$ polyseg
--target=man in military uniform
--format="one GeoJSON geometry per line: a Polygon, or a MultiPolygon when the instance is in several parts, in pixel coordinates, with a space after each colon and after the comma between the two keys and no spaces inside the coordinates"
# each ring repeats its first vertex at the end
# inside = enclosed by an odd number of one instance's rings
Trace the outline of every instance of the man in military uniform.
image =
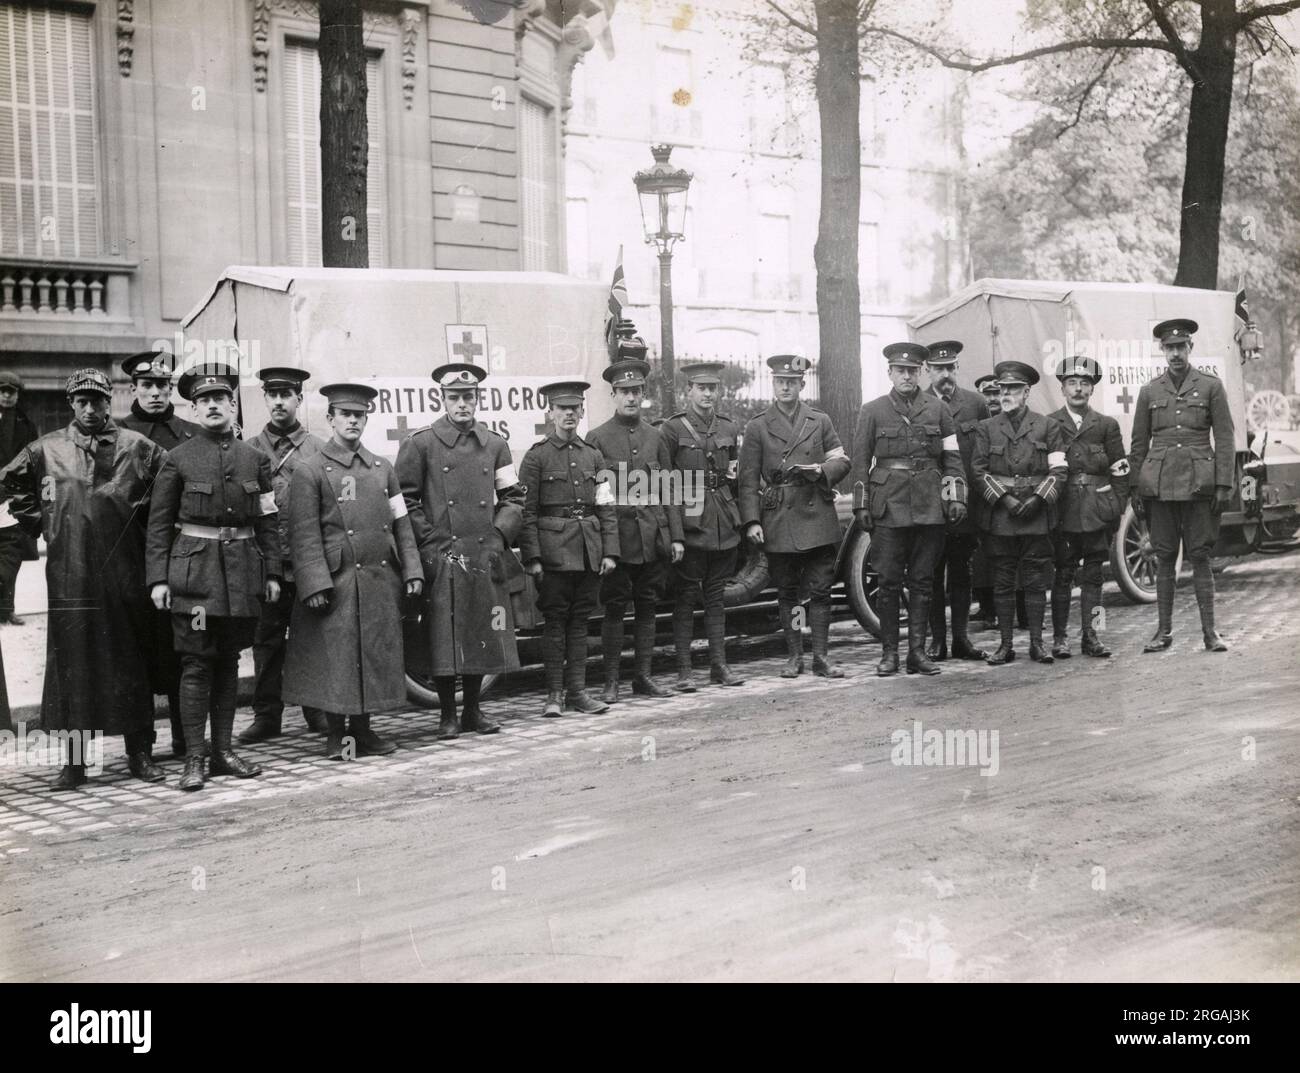
{"type": "Polygon", "coordinates": [[[155,482],[149,513],[147,555],[147,581],[155,607],[171,610],[174,642],[182,663],[180,699],[187,749],[180,789],[200,790],[206,781],[202,745],[209,712],[212,726],[211,775],[258,776],[262,769],[236,755],[231,746],[237,692],[239,652],[252,644],[262,602],[273,603],[280,597],[281,553],[270,461],[263,453],[235,437],[233,430],[238,373],[233,367],[214,362],[186,372],[179,380],[180,394],[194,403],[202,432],[169,452],[155,482]]]}
{"type": "Polygon", "coordinates": [[[1060,425],[1065,439],[1068,476],[1060,507],[1060,526],[1055,535],[1055,576],[1052,588],[1053,657],[1069,659],[1068,623],[1072,589],[1077,569],[1080,582],[1081,650],[1085,656],[1104,658],[1112,654],[1097,636],[1093,611],[1101,606],[1102,568],[1108,557],[1111,535],[1128,499],[1129,464],[1117,421],[1090,408],[1089,400],[1102,375],[1100,364],[1091,357],[1062,358],[1056,373],[1067,404],[1049,416],[1060,425]]]}
{"type": "Polygon", "coordinates": [[[747,540],[765,551],[772,578],[778,588],[778,610],[789,656],[781,677],[795,678],[804,670],[802,622],[795,620],[801,584],[808,585],[814,675],[841,678],[844,671],[828,660],[831,596],[837,552],[842,534],[834,504],[834,485],[849,472],[850,462],[828,415],[800,401],[809,359],[796,355],[779,355],[767,358],[774,384],[774,405],[751,419],[745,429],[739,465],[739,503],[747,540]]]}
{"type": "MultiPolygon", "coordinates": [[[[972,595],[971,560],[978,544],[978,535],[973,518],[968,516],[957,522],[948,524],[943,548],[936,566],[931,603],[930,638],[927,655],[931,661],[946,661],[948,654],[945,603],[951,603],[952,654],[955,659],[983,661],[984,653],[972,644],[967,633],[972,595]]],[[[975,433],[978,423],[989,416],[989,409],[982,395],[957,386],[958,356],[963,348],[962,342],[949,340],[930,344],[926,367],[930,380],[929,392],[946,404],[953,415],[964,472],[968,485],[972,482],[971,465],[975,433]]]]}
{"type": "MultiPolygon", "coordinates": [[[[323,444],[300,424],[297,414],[303,400],[303,385],[310,375],[307,371],[291,367],[273,367],[258,371],[269,416],[267,424],[257,436],[247,441],[270,458],[280,540],[284,556],[280,600],[263,605],[253,643],[255,678],[253,702],[254,720],[237,738],[242,743],[254,743],[277,737],[282,733],[283,698],[281,694],[287,634],[297,592],[290,563],[289,548],[290,489],[293,472],[301,464],[319,454],[323,444]]],[[[302,710],[307,727],[317,733],[327,730],[323,711],[306,704],[302,710]]]]}
{"type": "Polygon", "coordinates": [[[1054,660],[1041,641],[1046,602],[1044,574],[1054,556],[1050,533],[1055,525],[1054,509],[1067,474],[1064,434],[1057,422],[1027,409],[1029,389],[1040,377],[1033,367],[1017,361],[1002,361],[994,368],[1001,391],[1001,413],[980,423],[977,429],[972,468],[981,497],[985,547],[992,563],[1001,644],[987,661],[997,666],[1014,660],[1017,571],[1025,588],[1030,660],[1050,664],[1054,660]]]}
{"type": "Polygon", "coordinates": [[[740,427],[731,419],[716,412],[723,362],[694,362],[678,366],[688,383],[687,408],[666,418],[660,430],[667,445],[673,471],[681,477],[683,489],[695,493],[699,500],[687,502],[683,512],[684,555],[677,565],[677,588],[673,617],[673,632],[678,671],[676,689],[681,692],[696,692],[690,665],[695,606],[703,602],[710,655],[710,681],[729,687],[744,683],[726,664],[724,587],[736,570],[741,522],[736,492],[740,427]]]}
{"type": "Polygon", "coordinates": [[[1220,515],[1231,504],[1234,485],[1234,428],[1224,388],[1219,378],[1191,367],[1192,336],[1199,328],[1194,320],[1176,319],[1162,322],[1153,329],[1167,361],[1167,371],[1141,388],[1133,421],[1131,465],[1137,476],[1134,509],[1145,513],[1157,561],[1158,627],[1143,652],[1161,652],[1172,644],[1172,614],[1176,583],[1176,563],[1180,542],[1192,567],[1205,647],[1215,653],[1228,648],[1215,629],[1213,576],[1209,557],[1219,535],[1220,515]]]}
{"type": "Polygon", "coordinates": [[[583,440],[576,430],[584,412],[584,394],[591,385],[581,381],[564,381],[543,387],[553,432],[530,448],[522,461],[521,479],[525,492],[520,550],[526,570],[538,580],[539,604],[544,620],[543,652],[548,691],[543,716],[561,716],[566,689],[568,707],[583,714],[600,714],[610,707],[585,693],[588,619],[596,604],[601,578],[614,571],[620,553],[619,530],[614,497],[600,452],[583,440]]]}
{"type": "MultiPolygon", "coordinates": [[[[649,364],[633,356],[612,363],[602,373],[615,398],[615,416],[586,436],[587,443],[598,451],[616,479],[620,494],[616,496],[620,555],[616,568],[601,579],[600,599],[603,606],[602,641],[605,684],[601,699],[609,705],[618,701],[625,612],[629,601],[634,605],[634,662],[633,693],[656,697],[672,695],[651,677],[657,606],[665,579],[665,562],[679,563],[685,551],[681,504],[661,502],[662,481],[671,471],[671,460],[659,430],[642,419],[642,403],[649,364]]],[[[625,341],[623,353],[631,349],[625,341]]]]}
{"type": "MultiPolygon", "coordinates": [[[[0,500],[0,624],[22,626],[24,621],[15,614],[15,599],[16,581],[22,561],[38,561],[37,541],[11,518],[0,500]]],[[[23,382],[17,373],[7,369],[0,369],[0,468],[6,466],[24,446],[38,438],[36,428],[18,404],[23,382]]]]}
{"type": "Polygon", "coordinates": [[[935,564],[943,546],[945,522],[961,522],[967,514],[967,489],[952,411],[934,395],[919,390],[919,374],[930,352],[920,344],[901,342],[884,347],[892,391],[862,406],[856,424],[852,459],[855,519],[860,529],[872,533],[870,560],[879,578],[876,608],[881,630],[882,657],[877,667],[878,677],[897,674],[901,591],[905,583],[909,591],[907,673],[934,675],[941,671],[926,655],[926,635],[935,564]]]}
{"type": "MultiPolygon", "coordinates": [[[[976,618],[982,629],[997,629],[997,619],[993,592],[991,568],[983,546],[983,536],[978,524],[978,510],[971,510],[971,521],[974,526],[977,542],[971,561],[971,572],[972,590],[978,603],[976,618]]],[[[996,416],[1000,411],[1000,389],[994,376],[990,373],[975,379],[975,389],[983,398],[988,409],[988,416],[996,416]]]]}
{"type": "MultiPolygon", "coordinates": [[[[165,772],[151,761],[154,707],[143,637],[149,633],[151,614],[145,586],[145,507],[166,452],[139,434],[118,427],[109,415],[111,388],[107,376],[97,369],[82,369],[67,379],[66,392],[74,417],[68,426],[26,444],[0,473],[0,500],[10,496],[8,511],[30,535],[43,534],[47,545],[46,574],[49,608],[41,722],[45,731],[70,731],[80,746],[95,732],[123,733],[131,775],[148,782],[162,781],[165,772]]],[[[86,754],[75,749],[56,778],[55,789],[72,789],[86,781],[86,754]]]]}
{"type": "Polygon", "coordinates": [[[511,586],[525,582],[512,548],[522,525],[524,497],[506,440],[475,418],[481,385],[488,373],[470,363],[447,363],[433,370],[445,411],[430,427],[411,434],[399,446],[396,467],[425,574],[422,632],[414,642],[422,647],[411,659],[433,678],[440,705],[439,739],[454,739],[463,731],[490,735],[501,728],[482,714],[479,701],[483,676],[519,670],[511,586]],[[463,703],[459,720],[456,708],[456,676],[461,676],[463,703]]]}
{"type": "Polygon", "coordinates": [[[334,432],[329,442],[295,469],[289,501],[289,529],[299,597],[293,608],[288,650],[284,667],[284,696],[288,701],[328,713],[327,759],[344,759],[345,718],[358,756],[390,754],[398,746],[371,729],[372,713],[403,706],[406,701],[402,616],[402,595],[419,596],[423,586],[423,573],[397,476],[389,462],[375,456],[360,443],[377,390],[369,385],[340,383],[320,388],[328,401],[327,418],[334,432]]]}

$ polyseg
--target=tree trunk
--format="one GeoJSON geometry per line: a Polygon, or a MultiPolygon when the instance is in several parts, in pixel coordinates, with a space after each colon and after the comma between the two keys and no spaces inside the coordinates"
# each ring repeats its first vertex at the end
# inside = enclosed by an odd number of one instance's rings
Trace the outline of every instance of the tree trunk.
{"type": "Polygon", "coordinates": [[[360,0],[320,0],[319,11],[320,30],[319,55],[321,72],[320,123],[322,265],[328,267],[368,268],[367,184],[368,149],[366,60],[360,0]]]}
{"type": "Polygon", "coordinates": [[[1232,102],[1236,39],[1236,0],[1203,0],[1201,7],[1201,39],[1192,59],[1201,79],[1193,82],[1190,104],[1180,230],[1180,253],[1175,285],[1213,289],[1217,287],[1220,232],[1227,143],[1232,102]]]}
{"type": "Polygon", "coordinates": [[[818,235],[814,249],[820,352],[817,372],[821,407],[827,412],[844,442],[849,443],[861,402],[860,305],[858,272],[859,222],[861,193],[860,90],[857,13],[855,0],[815,0],[818,59],[815,88],[819,112],[821,147],[821,196],[818,235]]]}

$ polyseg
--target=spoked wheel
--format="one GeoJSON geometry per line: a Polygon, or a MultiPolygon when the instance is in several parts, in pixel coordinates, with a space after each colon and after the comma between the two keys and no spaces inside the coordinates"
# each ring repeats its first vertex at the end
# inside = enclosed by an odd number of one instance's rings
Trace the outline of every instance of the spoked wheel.
{"type": "MultiPolygon", "coordinates": [[[[1115,534],[1111,550],[1112,569],[1120,589],[1129,600],[1136,603],[1153,603],[1156,599],[1156,578],[1157,562],[1146,519],[1136,517],[1130,504],[1126,509],[1115,534]]],[[[1181,550],[1177,566],[1181,567],[1181,550]]]]}
{"type": "Polygon", "coordinates": [[[873,636],[879,636],[879,620],[876,613],[875,603],[878,580],[877,575],[870,569],[868,553],[871,541],[870,534],[858,531],[851,537],[849,546],[843,557],[841,573],[844,580],[850,606],[861,626],[873,636]]]}
{"type": "MultiPolygon", "coordinates": [[[[437,709],[439,704],[435,685],[431,678],[407,670],[405,677],[407,698],[413,706],[428,709],[437,709]]],[[[480,695],[485,697],[500,676],[496,674],[488,674],[483,677],[480,695]]],[[[458,679],[457,704],[463,703],[463,698],[458,679]]]]}

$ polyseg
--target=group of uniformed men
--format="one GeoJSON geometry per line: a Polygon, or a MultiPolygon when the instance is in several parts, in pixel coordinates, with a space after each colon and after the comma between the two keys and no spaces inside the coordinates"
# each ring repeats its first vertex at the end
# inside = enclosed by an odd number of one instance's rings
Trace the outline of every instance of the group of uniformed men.
{"type": "MultiPolygon", "coordinates": [[[[175,360],[151,350],[124,362],[135,396],[129,416],[109,417],[110,384],[101,371],[81,370],[67,381],[72,423],[27,445],[0,473],[0,498],[27,533],[43,532],[48,545],[49,635],[42,719],[46,728],[123,733],[131,774],[150,782],[166,778],[153,759],[153,693],[169,697],[174,755],[185,759],[181,789],[200,789],[209,775],[257,776],[261,769],[232,750],[239,651],[254,647],[254,720],[238,739],[248,745],[281,735],[284,704],[298,704],[331,758],[392,752],[397,746],[371,730],[370,714],[405,703],[402,614],[415,602],[423,614],[420,650],[405,657],[433,680],[440,701],[439,739],[497,731],[478,705],[483,676],[519,669],[512,596],[532,574],[544,623],[545,716],[602,712],[619,699],[626,605],[633,604],[634,694],[670,696],[651,674],[657,605],[671,579],[677,692],[696,691],[691,652],[696,607],[703,604],[712,683],[743,684],[726,662],[724,596],[743,539],[767,554],[787,650],[783,678],[804,673],[805,590],[814,675],[843,677],[829,656],[830,596],[841,533],[834,486],[848,476],[857,527],[869,532],[882,648],[877,675],[899,673],[900,613],[907,592],[907,672],[932,676],[947,657],[1001,664],[1013,661],[1017,590],[1023,590],[1031,661],[1067,658],[1071,587],[1081,582],[1081,653],[1106,658],[1096,619],[1110,534],[1130,498],[1147,517],[1158,562],[1158,627],[1145,652],[1169,648],[1178,545],[1191,560],[1206,649],[1226,649],[1215,630],[1209,552],[1233,487],[1233,428],[1221,383],[1189,365],[1195,322],[1173,319],[1155,327],[1169,368],[1141,389],[1129,455],[1116,422],[1088,406],[1102,371],[1094,358],[1065,358],[1056,369],[1067,405],[1047,416],[1027,408],[1038,371],[1022,361],[1003,361],[970,392],[956,385],[960,341],[885,346],[892,389],[860,410],[849,458],[828,416],[799,399],[810,363],[796,355],[770,357],[775,403],[741,428],[717,409],[722,363],[684,364],[688,405],[656,426],[642,418],[648,364],[636,339],[603,371],[615,399],[614,417],[581,437],[587,382],[567,381],[545,387],[550,433],[527,451],[517,476],[506,441],[475,419],[484,368],[456,362],[434,369],[446,412],[401,443],[395,468],[360,444],[376,390],[356,383],[324,386],[331,440],[322,444],[297,421],[308,371],[284,367],[260,370],[269,423],[248,442],[236,436],[237,370],[212,364],[183,373],[175,385],[194,408],[194,423],[177,417],[171,402],[175,360]],[[973,559],[978,547],[988,562],[1001,644],[987,656],[968,637],[973,559]],[[587,623],[598,599],[602,605],[603,689],[598,700],[586,692],[587,623]],[[1042,639],[1047,588],[1052,590],[1052,646],[1042,639]]],[[[84,764],[64,764],[55,786],[70,789],[85,780],[84,764]]]]}

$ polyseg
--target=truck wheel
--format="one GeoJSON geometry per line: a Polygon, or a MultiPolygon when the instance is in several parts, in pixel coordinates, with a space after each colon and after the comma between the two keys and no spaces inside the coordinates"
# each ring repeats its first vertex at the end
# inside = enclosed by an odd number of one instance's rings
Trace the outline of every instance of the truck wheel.
{"type": "MultiPolygon", "coordinates": [[[[1114,536],[1110,557],[1112,571],[1123,594],[1133,603],[1153,603],[1156,599],[1156,556],[1152,547],[1146,520],[1136,518],[1131,503],[1126,509],[1114,536]]],[[[1181,550],[1177,564],[1181,567],[1181,550]]]]}
{"type": "Polygon", "coordinates": [[[754,602],[770,583],[770,572],[765,553],[751,549],[739,569],[726,584],[724,591],[724,606],[731,607],[738,606],[754,602]]]}
{"type": "Polygon", "coordinates": [[[847,593],[850,607],[861,626],[873,636],[879,636],[879,622],[874,607],[877,579],[868,562],[868,552],[871,540],[870,534],[858,531],[850,539],[850,544],[844,555],[841,570],[847,593]]]}
{"type": "MultiPolygon", "coordinates": [[[[436,689],[432,680],[408,671],[405,676],[407,698],[413,706],[426,709],[438,709],[439,705],[436,689]]],[[[496,674],[488,674],[483,677],[480,693],[481,697],[486,695],[500,676],[496,674]]],[[[457,704],[460,705],[463,701],[462,691],[457,689],[457,704]]]]}

